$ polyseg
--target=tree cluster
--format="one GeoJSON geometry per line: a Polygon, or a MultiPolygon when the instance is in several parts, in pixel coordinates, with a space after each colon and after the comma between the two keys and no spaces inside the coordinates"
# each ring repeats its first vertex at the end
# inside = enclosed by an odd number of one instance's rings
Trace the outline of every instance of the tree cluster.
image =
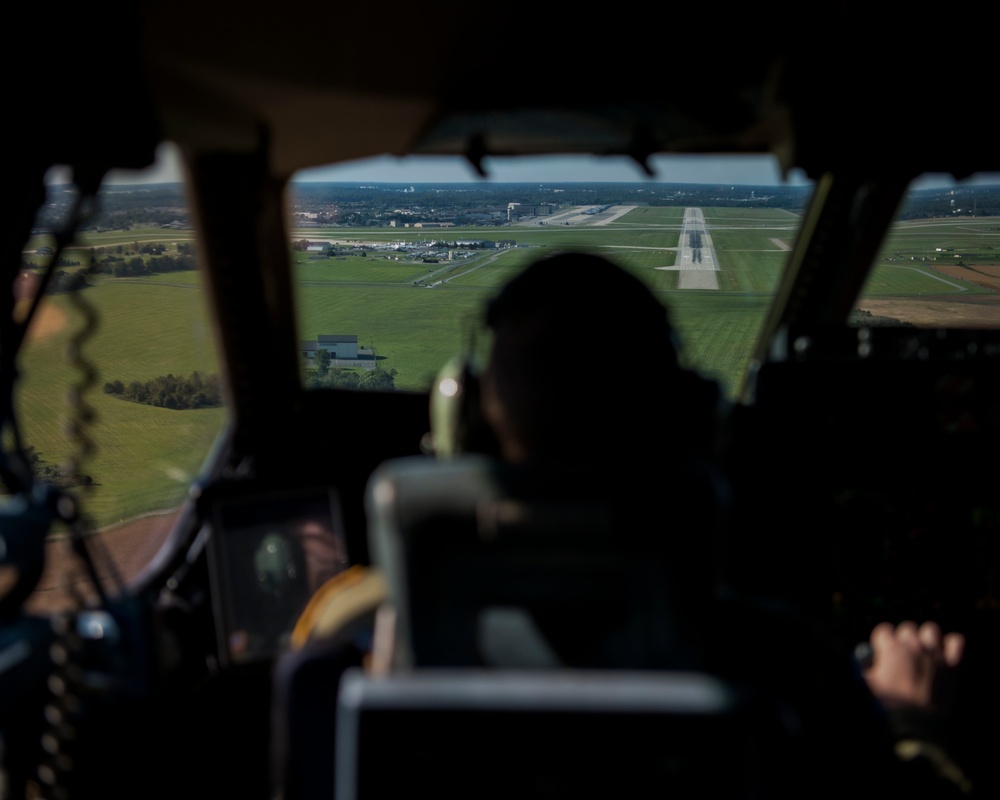
{"type": "MultiPolygon", "coordinates": [[[[59,270],[52,273],[45,288],[45,294],[56,294],[74,291],[91,285],[85,272],[67,272],[63,270],[59,270]]],[[[22,262],[21,270],[32,271],[37,270],[37,265],[22,262]]]]}
{"type": "MultiPolygon", "coordinates": [[[[97,230],[127,230],[140,227],[172,226],[190,228],[190,214],[183,183],[166,183],[140,186],[103,186],[99,192],[97,210],[93,223],[87,228],[97,230]]],[[[76,199],[77,189],[71,185],[48,187],[45,206],[39,211],[38,224],[39,229],[53,230],[63,226],[76,199]]]]}
{"type": "Polygon", "coordinates": [[[944,218],[958,216],[1000,216],[1000,185],[972,185],[952,190],[932,189],[921,189],[910,191],[898,215],[898,219],[944,218]]]}
{"type": "Polygon", "coordinates": [[[129,401],[177,410],[216,407],[223,405],[221,385],[217,375],[203,376],[196,371],[189,377],[169,375],[158,377],[144,383],[133,381],[126,385],[120,380],[105,383],[104,392],[129,401]]]}
{"type": "Polygon", "coordinates": [[[849,325],[853,327],[915,327],[912,323],[903,321],[899,319],[890,317],[873,315],[870,311],[856,308],[852,310],[849,321],[849,325]]]}
{"type": "Polygon", "coordinates": [[[172,272],[195,270],[198,266],[195,257],[190,254],[180,253],[176,255],[161,255],[148,258],[144,258],[138,255],[128,258],[111,254],[102,256],[97,263],[97,271],[117,277],[140,277],[172,272]]]}
{"type": "Polygon", "coordinates": [[[78,485],[89,485],[94,482],[90,475],[75,475],[63,467],[51,464],[43,459],[33,446],[29,446],[24,449],[25,459],[34,476],[48,483],[61,488],[67,488],[78,485]]]}
{"type": "Polygon", "coordinates": [[[357,371],[341,368],[326,369],[321,372],[317,370],[307,377],[306,381],[308,388],[330,388],[369,391],[394,391],[397,371],[393,369],[385,370],[378,366],[371,370],[363,371],[361,375],[357,371]]]}

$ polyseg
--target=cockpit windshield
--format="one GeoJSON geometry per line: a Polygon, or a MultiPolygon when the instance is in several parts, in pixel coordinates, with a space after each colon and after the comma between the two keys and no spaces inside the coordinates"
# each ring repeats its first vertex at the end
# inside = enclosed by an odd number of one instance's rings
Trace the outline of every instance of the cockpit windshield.
{"type": "MultiPolygon", "coordinates": [[[[500,160],[489,179],[479,179],[459,160],[371,161],[333,169],[315,169],[298,175],[291,188],[291,242],[300,313],[299,328],[304,383],[310,387],[389,388],[424,391],[448,359],[482,345],[476,326],[485,300],[528,262],[557,249],[580,249],[606,254],[645,280],[669,308],[689,361],[717,380],[735,397],[812,193],[812,183],[800,178],[783,180],[770,156],[666,159],[651,165],[660,177],[649,179],[630,163],[578,158],[500,160]]],[[[595,374],[643,364],[642,343],[622,341],[619,364],[594,364],[595,374]]],[[[614,337],[597,315],[593,321],[593,336],[614,337]]]]}

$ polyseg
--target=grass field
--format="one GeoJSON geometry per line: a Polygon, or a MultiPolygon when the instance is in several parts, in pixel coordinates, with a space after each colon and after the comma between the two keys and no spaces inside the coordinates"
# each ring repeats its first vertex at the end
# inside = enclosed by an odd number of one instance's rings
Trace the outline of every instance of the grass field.
{"type": "Polygon", "coordinates": [[[976,294],[983,291],[973,280],[971,271],[968,282],[955,278],[953,268],[946,277],[942,270],[959,266],[973,268],[983,265],[1000,266],[1000,227],[996,218],[966,218],[957,220],[911,220],[898,223],[882,248],[876,266],[865,287],[865,296],[906,296],[955,292],[976,294]]]}
{"type": "Polygon", "coordinates": [[[217,371],[217,361],[211,341],[205,302],[195,275],[185,287],[110,280],[82,292],[81,300],[92,306],[99,322],[91,337],[79,340],[80,355],[98,371],[93,384],[82,392],[83,401],[93,411],[94,421],[86,430],[96,449],[85,456],[84,443],[71,440],[66,429],[75,412],[68,402],[69,390],[83,381],[85,373],[66,358],[71,341],[85,330],[78,311],[65,295],[50,296],[45,330],[33,330],[21,356],[22,379],[15,401],[26,443],[35,447],[45,461],[55,466],[80,457],[80,472],[91,476],[95,484],[87,489],[87,511],[100,526],[147,511],[176,505],[184,495],[191,478],[200,467],[225,420],[225,409],[178,411],[121,401],[103,392],[103,383],[117,380],[143,382],[163,374],[188,375],[196,369],[206,375],[217,371]]]}
{"type": "MultiPolygon", "coordinates": [[[[291,239],[332,239],[384,244],[433,238],[514,240],[516,247],[479,252],[461,260],[429,263],[385,249],[321,260],[300,250],[292,253],[301,339],[314,339],[321,334],[358,334],[360,345],[374,348],[383,367],[396,370],[398,388],[424,391],[440,367],[452,356],[483,340],[478,325],[484,303],[508,279],[534,258],[564,248],[588,249],[608,255],[643,279],[670,309],[689,362],[718,380],[727,394],[736,396],[797,230],[798,217],[783,210],[704,208],[720,267],[718,290],[681,290],[673,267],[683,208],[640,207],[606,225],[447,229],[430,233],[416,229],[313,229],[292,231],[291,239]]],[[[80,295],[99,319],[94,334],[82,342],[82,356],[97,367],[95,383],[82,395],[95,414],[89,436],[97,448],[83,458],[80,470],[95,480],[85,504],[99,527],[143,512],[177,505],[227,419],[224,409],[177,411],[125,402],[102,392],[105,381],[143,382],[160,375],[218,371],[205,297],[198,272],[181,272],[142,278],[102,278],[80,295]]],[[[43,314],[21,356],[22,381],[16,400],[25,441],[55,465],[82,453],[83,443],[69,440],[65,425],[73,413],[66,400],[70,387],[82,380],[83,372],[66,360],[67,347],[83,326],[81,314],[66,295],[48,297],[43,314]]],[[[989,292],[980,286],[936,272],[934,264],[962,259],[973,265],[1000,262],[1000,223],[997,219],[900,223],[884,249],[865,292],[878,296],[930,296],[989,292]]],[[[194,240],[191,232],[152,230],[89,234],[86,241],[93,246],[194,240]]],[[[644,369],[642,342],[626,342],[618,365],[595,365],[595,376],[644,369]]],[[[611,336],[599,317],[592,320],[592,329],[611,336]]],[[[560,353],[546,353],[557,369],[560,353]]]]}

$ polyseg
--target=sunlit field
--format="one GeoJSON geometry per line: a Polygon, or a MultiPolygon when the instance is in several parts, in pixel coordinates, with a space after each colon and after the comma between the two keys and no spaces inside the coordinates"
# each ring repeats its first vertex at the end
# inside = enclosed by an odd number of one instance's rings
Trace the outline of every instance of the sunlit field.
{"type": "Polygon", "coordinates": [[[162,375],[188,376],[196,370],[205,375],[217,372],[217,363],[198,275],[178,273],[188,278],[187,286],[152,284],[116,279],[104,280],[80,293],[79,300],[94,311],[96,323],[92,333],[86,328],[82,314],[66,294],[49,297],[21,355],[22,378],[15,399],[26,445],[32,446],[47,464],[57,466],[75,460],[80,473],[94,481],[86,488],[88,512],[99,527],[142,512],[175,506],[183,497],[190,481],[200,468],[225,419],[225,409],[174,410],[124,401],[103,392],[104,382],[144,382],[162,375]],[[71,391],[78,388],[84,413],[92,415],[92,423],[83,426],[85,438],[70,437],[68,423],[80,418],[80,406],[70,402],[71,391]],[[75,340],[83,364],[69,360],[70,343],[75,340]],[[96,370],[88,383],[86,366],[96,370]]]}
{"type": "Polygon", "coordinates": [[[991,292],[976,283],[979,268],[1000,266],[1000,221],[995,216],[952,220],[926,219],[902,221],[896,224],[880,252],[876,265],[865,288],[865,295],[983,294],[991,292]]]}
{"type": "MultiPolygon", "coordinates": [[[[605,225],[464,228],[417,232],[412,229],[374,235],[364,229],[305,229],[293,231],[291,238],[386,245],[424,239],[512,241],[515,246],[474,253],[455,262],[423,263],[391,250],[370,250],[364,256],[344,255],[328,259],[295,253],[303,339],[323,333],[357,333],[360,345],[374,347],[383,367],[397,370],[397,387],[423,391],[446,359],[469,348],[486,300],[529,261],[563,249],[583,249],[604,254],[641,277],[670,309],[691,363],[700,365],[733,395],[752,352],[767,306],[796,234],[797,217],[784,210],[704,209],[720,262],[719,291],[678,289],[677,248],[684,208],[639,207],[605,225]],[[405,286],[420,289],[415,293],[384,291],[405,286]]],[[[622,342],[622,367],[643,363],[641,342],[622,342]]],[[[612,336],[599,318],[593,320],[593,330],[612,336]]],[[[607,365],[595,365],[595,377],[606,374],[607,365]]],[[[558,369],[558,353],[545,354],[558,369]]],[[[568,300],[574,287],[567,286],[568,300]]]]}

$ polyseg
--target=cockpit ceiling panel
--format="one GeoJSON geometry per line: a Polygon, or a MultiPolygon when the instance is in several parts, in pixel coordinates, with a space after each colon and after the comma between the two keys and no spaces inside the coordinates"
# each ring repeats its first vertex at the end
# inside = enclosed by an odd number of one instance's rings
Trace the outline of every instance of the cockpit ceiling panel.
{"type": "Polygon", "coordinates": [[[298,169],[383,154],[471,155],[624,154],[642,158],[654,153],[777,152],[784,168],[800,167],[813,177],[831,169],[894,173],[996,171],[999,167],[995,131],[988,124],[994,54],[970,41],[948,41],[942,18],[881,19],[856,2],[735,7],[711,15],[692,4],[660,4],[652,11],[605,9],[599,15],[561,5],[488,7],[434,0],[422,3],[338,4],[311,2],[255,6],[252,13],[208,11],[202,1],[117,0],[106,13],[31,11],[55,52],[73,53],[72,43],[105,42],[108,17],[114,13],[119,47],[86,47],[87,58],[42,61],[29,80],[12,88],[13,101],[26,115],[46,88],[64,118],[82,118],[112,91],[116,108],[142,124],[92,127],[74,125],[72,139],[58,131],[25,134],[17,145],[44,160],[89,159],[115,168],[143,161],[161,137],[197,151],[245,151],[267,145],[271,167],[279,177],[298,169]]]}

